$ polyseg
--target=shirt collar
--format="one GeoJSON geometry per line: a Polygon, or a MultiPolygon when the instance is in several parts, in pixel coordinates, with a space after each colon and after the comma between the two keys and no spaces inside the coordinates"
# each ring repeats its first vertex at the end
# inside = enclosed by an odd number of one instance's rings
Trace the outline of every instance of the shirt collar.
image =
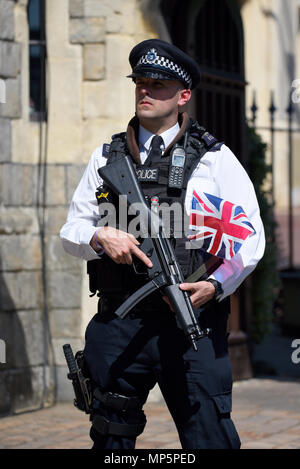
{"type": "MultiPolygon", "coordinates": [[[[150,147],[152,138],[155,134],[154,134],[146,129],[140,125],[139,128],[139,144],[147,150],[148,152],[150,147]]],[[[165,131],[161,134],[159,135],[163,138],[164,144],[164,148],[168,148],[167,147],[175,137],[179,131],[180,129],[178,122],[175,125],[165,131]]]]}

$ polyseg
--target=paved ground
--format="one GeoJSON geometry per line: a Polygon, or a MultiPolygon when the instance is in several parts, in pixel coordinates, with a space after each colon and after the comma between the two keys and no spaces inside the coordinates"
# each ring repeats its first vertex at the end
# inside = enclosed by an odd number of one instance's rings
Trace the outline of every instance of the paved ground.
{"type": "MultiPolygon", "coordinates": [[[[233,392],[234,406],[232,415],[241,438],[243,449],[300,449],[300,379],[285,378],[256,378],[235,383],[233,392]]],[[[74,408],[72,404],[59,404],[51,408],[0,419],[0,448],[5,449],[39,448],[44,449],[90,449],[91,443],[88,435],[89,429],[88,417],[74,408]]],[[[145,406],[148,421],[145,431],[138,439],[137,449],[176,449],[180,447],[175,427],[164,404],[158,403],[150,403],[145,406]]]]}

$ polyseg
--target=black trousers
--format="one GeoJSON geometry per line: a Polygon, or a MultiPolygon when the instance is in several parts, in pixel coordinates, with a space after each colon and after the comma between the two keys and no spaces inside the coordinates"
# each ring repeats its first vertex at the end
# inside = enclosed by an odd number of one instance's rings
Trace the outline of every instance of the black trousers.
{"type": "MultiPolygon", "coordinates": [[[[183,449],[214,449],[218,448],[239,449],[240,440],[231,417],[232,379],[231,367],[227,351],[227,335],[226,331],[227,317],[226,308],[218,307],[206,309],[201,315],[200,323],[202,327],[212,327],[211,335],[197,341],[197,352],[192,348],[182,330],[178,326],[173,312],[141,311],[130,313],[125,319],[121,319],[106,307],[102,312],[100,299],[100,311],[91,320],[86,331],[86,341],[84,356],[93,380],[103,391],[115,392],[127,396],[138,396],[144,404],[150,391],[157,382],[177,428],[181,444],[183,449]]],[[[131,449],[135,447],[136,437],[123,437],[110,435],[102,436],[92,427],[90,435],[94,442],[93,449],[131,449]]],[[[116,412],[104,406],[97,411],[111,421],[122,423],[139,423],[142,416],[138,413],[130,413],[116,412]]]]}

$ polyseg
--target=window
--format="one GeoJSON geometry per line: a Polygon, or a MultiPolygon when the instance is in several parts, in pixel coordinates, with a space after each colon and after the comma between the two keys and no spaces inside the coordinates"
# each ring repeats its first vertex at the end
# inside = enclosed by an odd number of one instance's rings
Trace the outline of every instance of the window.
{"type": "Polygon", "coordinates": [[[29,105],[30,119],[33,120],[46,120],[46,76],[45,72],[46,58],[45,22],[45,0],[29,0],[28,5],[29,40],[29,56],[30,78],[30,101],[29,105]]]}

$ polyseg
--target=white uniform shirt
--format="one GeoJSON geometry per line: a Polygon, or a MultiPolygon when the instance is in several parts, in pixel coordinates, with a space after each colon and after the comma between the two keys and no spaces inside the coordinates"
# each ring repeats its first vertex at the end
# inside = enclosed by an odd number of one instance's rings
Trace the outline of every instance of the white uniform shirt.
{"type": "MultiPolygon", "coordinates": [[[[202,158],[188,182],[185,203],[185,207],[188,214],[190,213],[193,190],[207,192],[228,201],[241,206],[255,230],[255,234],[247,238],[238,252],[231,260],[225,260],[210,277],[219,281],[222,285],[224,293],[221,299],[233,293],[243,281],[254,269],[258,261],[262,258],[265,247],[265,241],[264,230],[253,185],[244,169],[227,145],[223,145],[219,151],[207,152],[202,158]]],[[[105,165],[107,160],[102,154],[102,146],[95,149],[72,199],[66,223],[62,228],[60,234],[64,248],[69,254],[88,260],[97,259],[98,255],[89,244],[96,230],[99,219],[99,211],[95,194],[98,187],[103,183],[97,171],[101,167],[105,165]]],[[[143,164],[149,153],[151,141],[153,134],[140,126],[139,137],[139,145],[141,161],[143,164]]],[[[180,126],[176,125],[161,134],[166,149],[178,132],[180,126]]]]}

